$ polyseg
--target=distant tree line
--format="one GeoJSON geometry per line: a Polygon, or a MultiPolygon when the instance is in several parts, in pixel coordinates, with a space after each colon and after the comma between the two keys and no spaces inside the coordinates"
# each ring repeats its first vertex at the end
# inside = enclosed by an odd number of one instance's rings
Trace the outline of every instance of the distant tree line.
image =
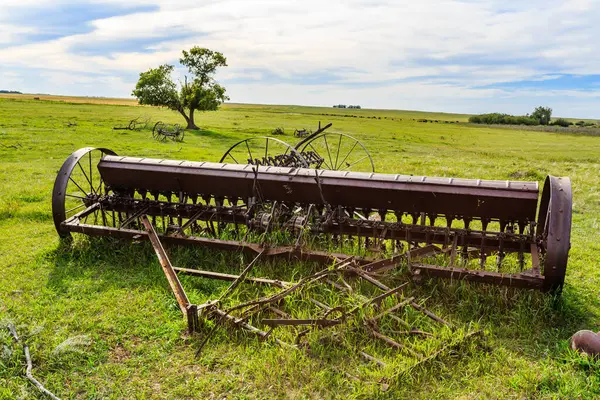
{"type": "Polygon", "coordinates": [[[476,115],[469,118],[469,122],[480,124],[496,124],[519,125],[551,125],[566,126],[573,125],[572,123],[564,119],[560,118],[553,121],[551,120],[552,110],[550,107],[543,107],[536,107],[531,115],[528,114],[524,116],[517,116],[500,113],[492,113],[476,115]]]}
{"type": "Polygon", "coordinates": [[[9,94],[21,94],[23,93],[18,91],[4,90],[0,90],[0,93],[9,94]]]}

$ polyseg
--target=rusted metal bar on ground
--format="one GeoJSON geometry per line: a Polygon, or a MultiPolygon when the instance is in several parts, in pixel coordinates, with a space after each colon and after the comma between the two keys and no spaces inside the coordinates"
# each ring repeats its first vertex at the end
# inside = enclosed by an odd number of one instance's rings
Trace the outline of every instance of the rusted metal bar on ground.
{"type": "MultiPolygon", "coordinates": [[[[233,316],[217,307],[212,307],[211,312],[218,316],[220,320],[224,319],[230,322],[235,325],[254,333],[263,339],[269,338],[269,333],[261,330],[255,327],[244,320],[233,316]]],[[[290,348],[296,348],[296,346],[291,345],[274,337],[274,342],[283,347],[290,348]]]]}
{"type": "Polygon", "coordinates": [[[321,319],[262,319],[262,323],[268,326],[274,327],[275,326],[301,326],[306,325],[324,327],[339,325],[342,322],[337,320],[321,319]]]}
{"type": "Polygon", "coordinates": [[[314,274],[303,278],[295,284],[271,296],[251,301],[233,306],[228,309],[227,313],[240,309],[246,308],[251,306],[260,305],[270,304],[278,301],[305,285],[316,281],[322,279],[326,276],[330,274],[338,273],[337,270],[333,270],[325,269],[314,274]]]}
{"type": "Polygon", "coordinates": [[[278,315],[283,318],[290,319],[292,318],[289,314],[275,307],[271,306],[267,308],[269,309],[268,310],[278,315]]]}
{"type": "Polygon", "coordinates": [[[182,286],[160,241],[153,226],[144,214],[141,219],[148,234],[148,236],[156,253],[164,273],[175,296],[179,306],[184,316],[188,316],[188,306],[191,304],[182,286]]]}
{"type": "MultiPolygon", "coordinates": [[[[264,249],[258,244],[233,240],[227,240],[190,236],[187,237],[158,234],[159,237],[162,242],[181,245],[198,245],[216,250],[233,251],[241,251],[250,255],[256,255],[264,249]]],[[[335,260],[344,260],[351,257],[341,253],[335,253],[323,251],[300,249],[293,246],[270,246],[265,252],[264,257],[273,258],[279,258],[303,261],[312,261],[325,264],[335,260]]],[[[77,232],[95,236],[106,236],[127,239],[136,239],[142,236],[146,236],[148,232],[131,229],[121,229],[110,227],[87,224],[74,223],[69,225],[70,232],[77,232]]],[[[365,263],[371,261],[367,258],[354,258],[357,263],[365,263]]]]}
{"type": "Polygon", "coordinates": [[[461,340],[456,343],[446,346],[432,354],[422,359],[415,364],[395,374],[391,379],[397,379],[408,373],[412,370],[425,364],[439,357],[443,354],[448,352],[454,350],[462,345],[466,340],[476,336],[480,336],[483,332],[480,330],[467,333],[461,340]]]}
{"type": "Polygon", "coordinates": [[[370,355],[363,351],[358,352],[361,356],[367,360],[375,363],[381,367],[386,367],[386,365],[385,363],[370,355]]]}
{"type": "Polygon", "coordinates": [[[335,282],[330,279],[325,279],[325,282],[329,284],[339,290],[345,292],[349,290],[344,286],[341,285],[336,282],[335,282]]]}
{"type": "MultiPolygon", "coordinates": [[[[432,319],[438,322],[442,323],[451,328],[454,326],[436,315],[432,312],[428,310],[424,307],[418,304],[412,300],[409,304],[414,308],[423,313],[432,319]]],[[[389,287],[374,278],[370,276],[366,273],[356,268],[350,268],[350,270],[356,273],[362,278],[368,281],[383,290],[389,291],[390,289],[389,287]]]]}
{"type": "Polygon", "coordinates": [[[382,294],[371,299],[366,300],[361,304],[356,306],[343,314],[339,319],[342,319],[349,315],[353,314],[359,310],[365,308],[370,305],[376,303],[380,303],[384,299],[392,295],[394,295],[403,290],[408,283],[405,283],[395,288],[390,290],[388,290],[382,294]]]}
{"type": "Polygon", "coordinates": [[[374,337],[383,341],[387,344],[399,350],[403,349],[406,347],[405,346],[382,334],[377,330],[373,328],[372,328],[368,330],[370,331],[370,332],[374,337]]]}
{"type": "Polygon", "coordinates": [[[401,344],[389,337],[381,333],[378,329],[376,322],[372,320],[367,321],[366,325],[372,335],[376,338],[381,340],[390,346],[398,350],[403,350],[410,354],[410,355],[419,359],[423,359],[422,355],[411,349],[401,344]]]}
{"type": "Polygon", "coordinates": [[[248,273],[249,273],[256,263],[263,255],[265,250],[263,250],[251,261],[238,277],[232,283],[219,298],[220,302],[236,289],[239,284],[245,280],[248,273]]]}
{"type": "Polygon", "coordinates": [[[433,334],[423,331],[416,329],[410,329],[412,330],[404,331],[394,331],[391,333],[406,335],[420,335],[429,337],[433,337],[433,334]]]}
{"type": "Polygon", "coordinates": [[[392,314],[388,314],[388,316],[401,325],[410,330],[414,329],[412,327],[412,326],[402,319],[392,314]]]}
{"type": "Polygon", "coordinates": [[[384,293],[375,297],[374,298],[370,300],[369,304],[378,303],[379,303],[389,296],[396,294],[404,289],[408,284],[408,282],[406,282],[395,288],[388,290],[384,293]]]}
{"type": "Polygon", "coordinates": [[[439,317],[432,312],[417,303],[413,300],[411,300],[409,304],[414,308],[419,311],[423,313],[433,320],[443,324],[451,328],[453,328],[452,324],[439,317]]]}
{"type": "Polygon", "coordinates": [[[378,320],[385,316],[402,308],[413,301],[415,297],[408,297],[410,298],[404,300],[392,307],[386,310],[385,310],[373,317],[373,320],[378,320]]]}
{"type": "Polygon", "coordinates": [[[332,309],[331,307],[315,299],[311,298],[309,298],[309,301],[316,305],[318,307],[327,311],[331,311],[332,309]]]}
{"type": "MultiPolygon", "coordinates": [[[[201,270],[191,269],[185,268],[173,267],[174,270],[179,273],[194,276],[204,277],[204,278],[228,281],[234,281],[239,278],[240,275],[228,274],[216,272],[201,270]]],[[[284,281],[271,279],[254,277],[246,277],[243,282],[248,282],[253,283],[278,287],[282,288],[284,287],[291,286],[291,283],[284,281]]]]}
{"type": "Polygon", "coordinates": [[[371,283],[375,286],[385,291],[389,291],[391,289],[368,274],[361,270],[357,268],[349,267],[348,270],[354,273],[359,276],[363,279],[371,283]]]}

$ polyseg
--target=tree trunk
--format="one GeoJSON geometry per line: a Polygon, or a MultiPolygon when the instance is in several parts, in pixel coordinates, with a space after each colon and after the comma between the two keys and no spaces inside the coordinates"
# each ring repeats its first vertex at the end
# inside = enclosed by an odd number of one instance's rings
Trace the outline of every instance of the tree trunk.
{"type": "Polygon", "coordinates": [[[188,124],[186,129],[195,130],[199,130],[199,128],[195,125],[194,120],[194,111],[196,111],[192,108],[190,108],[189,118],[186,118],[188,124]]]}

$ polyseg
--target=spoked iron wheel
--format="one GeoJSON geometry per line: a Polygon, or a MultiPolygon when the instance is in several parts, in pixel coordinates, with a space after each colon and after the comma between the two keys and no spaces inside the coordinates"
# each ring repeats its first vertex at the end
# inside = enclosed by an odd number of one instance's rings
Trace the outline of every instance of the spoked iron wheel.
{"type": "Polygon", "coordinates": [[[270,137],[255,137],[238,142],[225,152],[220,161],[222,163],[248,164],[273,166],[300,167],[308,168],[309,166],[307,162],[300,153],[287,143],[281,140],[270,137]]]}
{"type": "Polygon", "coordinates": [[[298,150],[302,153],[313,152],[320,156],[324,160],[319,167],[323,169],[336,170],[349,170],[356,171],[375,172],[374,162],[370,154],[364,145],[357,139],[349,135],[331,132],[319,135],[302,144],[298,150]]]}
{"type": "MultiPolygon", "coordinates": [[[[106,155],[116,155],[113,151],[103,148],[83,148],[73,153],[64,163],[60,169],[54,185],[52,203],[53,218],[57,232],[62,237],[68,237],[70,232],[60,225],[68,219],[84,210],[96,202],[105,192],[104,183],[97,168],[99,161],[106,155]]],[[[89,218],[107,218],[100,210],[96,210],[89,218]],[[99,211],[102,215],[98,215],[99,211]]]]}
{"type": "Polygon", "coordinates": [[[179,142],[183,142],[185,134],[185,129],[184,129],[179,125],[178,124],[175,126],[176,130],[175,141],[179,142]]]}
{"type": "Polygon", "coordinates": [[[164,129],[164,123],[160,121],[159,121],[154,125],[153,129],[152,134],[153,139],[161,141],[165,139],[164,135],[161,132],[162,129],[164,129]]]}

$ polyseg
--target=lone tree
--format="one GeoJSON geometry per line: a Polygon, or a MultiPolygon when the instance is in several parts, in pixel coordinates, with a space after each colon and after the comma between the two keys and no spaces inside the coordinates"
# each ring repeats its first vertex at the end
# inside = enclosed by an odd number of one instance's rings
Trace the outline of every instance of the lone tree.
{"type": "Polygon", "coordinates": [[[551,119],[552,111],[553,110],[549,107],[545,107],[541,106],[540,107],[536,107],[534,111],[530,116],[540,122],[539,123],[539,124],[544,125],[548,125],[551,119]]]}
{"type": "Polygon", "coordinates": [[[194,111],[212,111],[217,109],[220,104],[229,99],[225,94],[225,89],[214,80],[214,75],[218,67],[227,67],[226,60],[222,53],[199,47],[194,47],[188,51],[183,50],[179,63],[187,68],[192,77],[184,76],[184,82],[178,86],[173,80],[171,76],[175,66],[165,64],[141,73],[135,88],[132,93],[138,100],[139,104],[165,107],[179,112],[185,119],[187,123],[187,129],[199,129],[194,123],[194,111]]]}

